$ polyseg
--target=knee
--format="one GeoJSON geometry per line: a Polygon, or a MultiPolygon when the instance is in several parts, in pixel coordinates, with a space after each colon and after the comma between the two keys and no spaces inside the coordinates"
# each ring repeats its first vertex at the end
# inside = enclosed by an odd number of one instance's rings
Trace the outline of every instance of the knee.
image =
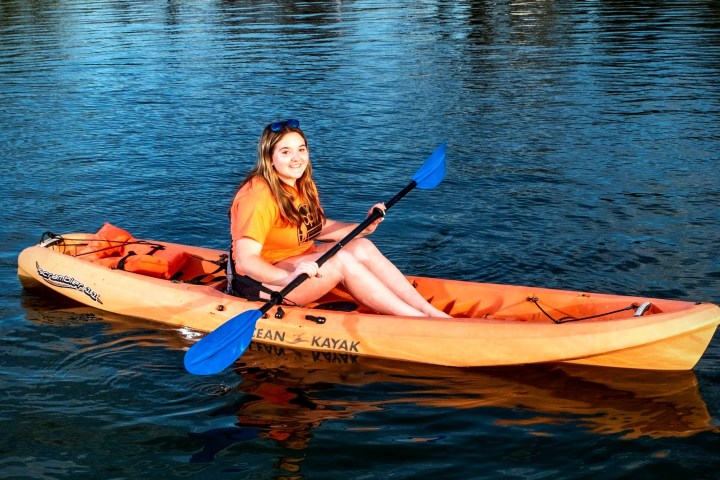
{"type": "Polygon", "coordinates": [[[341,281],[343,277],[343,273],[342,260],[338,253],[323,264],[321,268],[321,272],[323,277],[327,277],[336,279],[337,281],[341,281]]]}
{"type": "Polygon", "coordinates": [[[361,264],[352,248],[346,248],[351,245],[349,243],[347,246],[336,253],[323,267],[328,267],[333,271],[338,272],[343,277],[349,276],[357,274],[358,269],[361,265],[361,264]]]}
{"type": "Polygon", "coordinates": [[[357,260],[362,262],[370,259],[378,250],[372,241],[366,238],[355,238],[345,246],[345,251],[353,256],[357,260]]]}

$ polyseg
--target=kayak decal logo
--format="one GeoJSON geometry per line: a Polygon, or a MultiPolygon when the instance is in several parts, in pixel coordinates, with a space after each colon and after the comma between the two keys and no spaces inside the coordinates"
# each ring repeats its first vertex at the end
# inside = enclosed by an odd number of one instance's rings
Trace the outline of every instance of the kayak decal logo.
{"type": "Polygon", "coordinates": [[[275,341],[276,342],[285,342],[285,331],[280,331],[269,329],[258,328],[254,333],[254,337],[255,339],[275,341]]]}
{"type": "Polygon", "coordinates": [[[337,339],[329,337],[318,336],[314,336],[311,343],[312,347],[334,350],[341,350],[351,352],[359,352],[358,347],[361,342],[351,340],[337,339]]]}
{"type": "Polygon", "coordinates": [[[99,294],[89,287],[69,275],[53,273],[45,270],[36,261],[36,268],[39,276],[49,284],[61,288],[68,288],[80,291],[93,300],[101,304],[103,303],[100,299],[99,294]]]}

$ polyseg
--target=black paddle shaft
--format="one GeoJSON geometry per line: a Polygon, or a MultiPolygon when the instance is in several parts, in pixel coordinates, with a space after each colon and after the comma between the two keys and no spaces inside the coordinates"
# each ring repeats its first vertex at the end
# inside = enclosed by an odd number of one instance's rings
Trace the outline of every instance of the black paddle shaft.
{"type": "MultiPolygon", "coordinates": [[[[320,257],[316,262],[320,267],[348,243],[375,221],[384,215],[384,212],[376,207],[371,214],[361,223],[320,257]]],[[[264,314],[275,305],[281,304],[285,296],[310,277],[305,272],[294,279],[280,291],[272,294],[269,302],[259,309],[264,314]]],[[[418,183],[413,179],[408,185],[391,199],[385,203],[386,211],[390,208],[414,188],[418,183]]]]}

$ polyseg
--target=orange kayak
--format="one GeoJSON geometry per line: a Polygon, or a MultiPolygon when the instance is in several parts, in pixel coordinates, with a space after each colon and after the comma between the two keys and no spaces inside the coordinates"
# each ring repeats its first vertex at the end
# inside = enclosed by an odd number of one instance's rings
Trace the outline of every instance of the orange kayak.
{"type": "MultiPolygon", "coordinates": [[[[285,305],[274,307],[257,323],[253,338],[258,343],[343,355],[382,358],[446,366],[473,367],[561,362],[612,367],[663,370],[691,370],[703,355],[720,321],[720,307],[714,304],[522,286],[503,285],[411,276],[407,279],[437,307],[452,315],[453,319],[423,318],[379,315],[358,304],[340,287],[312,304],[301,306],[285,305]]],[[[112,245],[110,257],[88,253],[88,249],[103,250],[95,234],[81,233],[50,237],[22,251],[18,258],[18,275],[25,288],[49,288],[80,303],[109,312],[157,321],[200,332],[209,332],[243,312],[260,308],[264,302],[253,302],[224,294],[226,251],[156,241],[127,239],[120,245],[112,245]],[[123,268],[123,264],[135,265],[133,272],[123,268]]]]}

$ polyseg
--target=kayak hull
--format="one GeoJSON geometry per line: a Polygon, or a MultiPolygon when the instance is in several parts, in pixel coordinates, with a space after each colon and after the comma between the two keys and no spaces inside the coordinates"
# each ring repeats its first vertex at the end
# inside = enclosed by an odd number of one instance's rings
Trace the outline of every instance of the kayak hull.
{"type": "MultiPolygon", "coordinates": [[[[720,321],[720,307],[712,304],[520,286],[491,284],[408,276],[418,290],[436,306],[453,315],[453,319],[401,317],[379,315],[361,306],[348,311],[336,311],[337,302],[353,302],[347,292],[337,288],[318,302],[304,307],[286,305],[272,308],[265,317],[258,320],[253,338],[256,342],[302,349],[458,367],[476,367],[561,362],[624,368],[663,370],[688,370],[694,367],[705,351],[720,321]],[[642,316],[634,316],[637,307],[647,301],[651,305],[642,316]]],[[[189,338],[196,332],[209,332],[243,312],[260,308],[264,303],[244,300],[224,293],[223,251],[163,242],[152,243],[186,251],[190,258],[178,279],[167,280],[111,268],[76,257],[78,245],[92,234],[67,234],[61,239],[28,247],[18,256],[18,275],[24,286],[49,288],[80,303],[110,312],[166,323],[181,328],[189,338]]]]}

